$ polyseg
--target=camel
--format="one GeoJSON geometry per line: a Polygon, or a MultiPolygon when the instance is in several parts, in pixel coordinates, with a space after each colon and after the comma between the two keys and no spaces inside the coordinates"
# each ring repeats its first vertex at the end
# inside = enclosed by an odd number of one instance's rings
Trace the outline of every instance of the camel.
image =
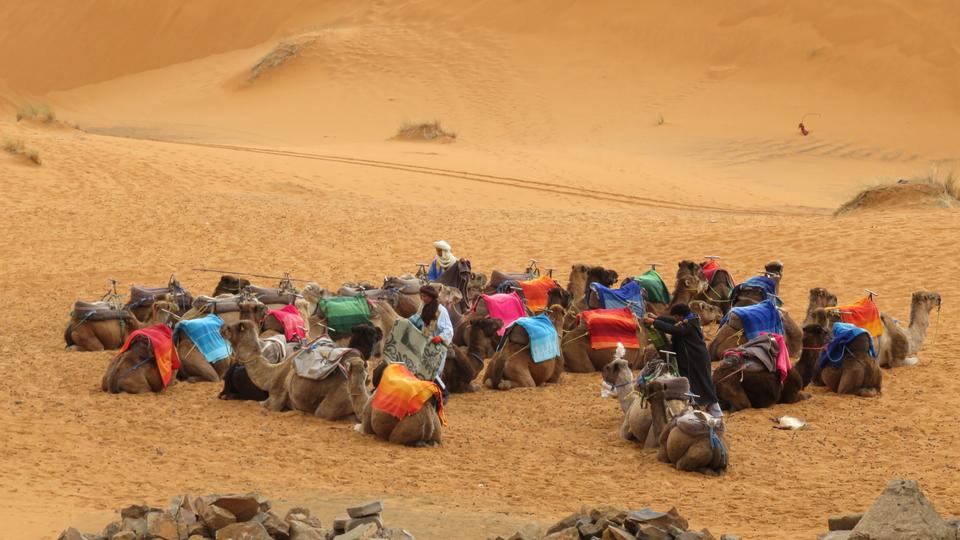
{"type": "MultiPolygon", "coordinates": [[[[261,404],[268,410],[274,411],[293,410],[312,413],[316,416],[329,420],[345,419],[354,413],[346,378],[337,371],[320,380],[308,379],[297,374],[293,362],[296,352],[289,355],[278,364],[272,365],[263,357],[258,343],[257,328],[251,321],[242,321],[221,327],[221,332],[233,348],[237,361],[245,366],[247,374],[256,387],[267,392],[270,396],[261,404]]],[[[364,362],[360,352],[355,349],[346,353],[345,360],[352,357],[364,362]]]]}
{"type": "MultiPolygon", "coordinates": [[[[733,289],[733,279],[729,272],[723,268],[716,268],[708,281],[705,290],[695,297],[700,301],[704,301],[718,308],[722,314],[727,313],[731,306],[731,297],[733,289]]],[[[700,264],[701,272],[710,261],[706,261],[700,264]]],[[[704,273],[704,278],[706,281],[706,276],[704,273]]]]}
{"type": "MultiPolygon", "coordinates": [[[[588,327],[586,321],[581,320],[578,325],[571,330],[564,332],[561,338],[561,350],[564,370],[576,373],[589,373],[601,370],[615,359],[617,348],[592,349],[588,327]]],[[[648,339],[643,325],[638,323],[636,333],[640,346],[636,348],[626,349],[624,359],[630,368],[641,369],[647,358],[647,351],[648,339]]]]}
{"type": "Polygon", "coordinates": [[[722,405],[726,405],[731,412],[751,408],[766,408],[778,403],[795,403],[810,397],[800,391],[803,386],[802,374],[792,365],[782,385],[779,372],[775,370],[771,372],[761,363],[753,359],[732,355],[728,355],[723,358],[715,369],[712,377],[718,399],[722,405]]]}
{"type": "Polygon", "coordinates": [[[498,319],[474,316],[464,321],[467,331],[465,335],[466,346],[451,346],[441,374],[441,378],[447,391],[451,393],[473,392],[478,388],[472,382],[484,367],[484,359],[492,355],[499,340],[497,333],[504,324],[498,319]]]}
{"type": "Polygon", "coordinates": [[[230,275],[222,275],[211,297],[216,297],[224,295],[238,295],[246,287],[251,285],[250,281],[244,278],[240,278],[230,275]]]}
{"type": "MultiPolygon", "coordinates": [[[[625,415],[619,431],[620,437],[626,440],[638,442],[645,448],[656,448],[659,443],[659,434],[653,429],[653,420],[652,409],[644,405],[643,400],[636,389],[632,373],[628,364],[624,358],[617,358],[602,368],[602,379],[616,392],[621,409],[625,415]]],[[[684,400],[668,399],[666,405],[670,415],[678,414],[688,406],[684,400]]]]}
{"type": "Polygon", "coordinates": [[[674,288],[668,304],[646,301],[646,311],[659,315],[667,313],[671,306],[682,303],[689,303],[703,294],[708,286],[701,266],[693,261],[685,260],[679,262],[674,288]]]}
{"type": "Polygon", "coordinates": [[[581,263],[576,263],[571,266],[571,271],[568,280],[566,291],[570,293],[570,297],[576,306],[581,310],[588,309],[586,302],[586,295],[591,283],[598,282],[607,287],[613,287],[616,283],[619,277],[617,271],[610,269],[606,269],[601,266],[592,266],[581,263]]]}
{"type": "Polygon", "coordinates": [[[436,410],[436,397],[432,397],[414,414],[400,420],[390,414],[376,409],[372,406],[373,398],[367,387],[366,363],[361,358],[352,358],[346,361],[348,384],[352,410],[361,423],[354,428],[364,434],[371,434],[392,443],[410,446],[424,446],[440,444],[442,439],[442,425],[436,410]]]}
{"type": "MultiPolygon", "coordinates": [[[[814,382],[818,375],[820,358],[831,338],[829,327],[815,320],[803,327],[803,342],[802,351],[799,359],[794,365],[794,369],[800,374],[803,388],[814,382]]],[[[822,381],[816,380],[817,385],[822,385],[822,381]]]]}
{"type": "Polygon", "coordinates": [[[718,306],[702,300],[693,300],[688,304],[692,312],[697,315],[700,319],[702,327],[712,324],[718,324],[723,317],[724,313],[718,306]]]}
{"type": "MultiPolygon", "coordinates": [[[[159,392],[164,389],[163,380],[154,358],[153,348],[148,338],[141,335],[133,339],[129,347],[111,360],[101,381],[101,391],[117,394],[121,392],[135,394],[153,392],[159,392]]],[[[176,370],[173,371],[172,378],[176,379],[176,370]]]]}
{"type": "MultiPolygon", "coordinates": [[[[562,355],[539,363],[534,363],[529,350],[529,338],[525,330],[518,325],[509,330],[504,345],[493,357],[483,376],[483,384],[489,388],[506,390],[517,387],[532,387],[559,382],[560,376],[563,370],[562,355]]],[[[557,304],[547,309],[546,313],[559,335],[564,315],[564,309],[557,304]]]]}
{"type": "Polygon", "coordinates": [[[807,311],[803,323],[804,327],[815,322],[814,318],[814,314],[816,310],[829,307],[833,307],[838,305],[837,297],[824,288],[812,288],[809,292],[809,301],[807,311]]]}
{"type": "Polygon", "coordinates": [[[862,333],[846,346],[840,367],[836,367],[829,364],[823,366],[819,373],[823,383],[833,391],[842,394],[854,394],[863,397],[875,397],[881,392],[882,372],[875,358],[870,355],[871,342],[872,338],[868,333],[862,333]]]}
{"type": "Polygon", "coordinates": [[[714,419],[703,413],[689,409],[671,418],[666,414],[668,410],[665,395],[666,385],[664,380],[654,380],[647,385],[648,395],[653,421],[653,432],[658,435],[658,459],[663,462],[672,464],[678,471],[696,471],[705,474],[718,475],[726,470],[728,463],[727,446],[723,438],[723,426],[722,419],[714,419]],[[691,424],[699,428],[693,435],[684,429],[691,424]]]}
{"type": "MultiPolygon", "coordinates": [[[[742,345],[747,339],[742,330],[743,326],[738,315],[731,311],[726,323],[719,328],[715,337],[708,345],[708,351],[710,355],[711,361],[718,361],[726,350],[742,345]]],[[[784,337],[790,358],[796,358],[800,353],[803,347],[803,332],[785,309],[778,308],[780,313],[785,333],[784,337]]]]}
{"type": "MultiPolygon", "coordinates": [[[[262,337],[270,337],[276,335],[285,335],[285,330],[281,322],[273,316],[265,316],[262,320],[262,326],[261,333],[262,337]]],[[[304,322],[305,326],[304,331],[309,336],[310,324],[310,315],[311,313],[310,304],[305,298],[298,298],[293,302],[304,322]]]]}
{"type": "Polygon", "coordinates": [[[941,298],[939,293],[921,290],[912,293],[910,318],[908,326],[905,330],[894,318],[885,313],[881,313],[881,317],[885,330],[878,341],[878,364],[882,367],[896,367],[913,365],[918,362],[916,355],[922,347],[930,322],[930,314],[935,306],[939,311],[941,304],[941,298]]]}
{"type": "MultiPolygon", "coordinates": [[[[270,396],[267,392],[257,387],[250,379],[246,372],[246,367],[234,361],[232,356],[217,363],[226,363],[226,368],[222,375],[224,385],[218,397],[224,400],[247,400],[264,401],[270,396]]],[[[294,350],[293,344],[287,344],[285,339],[281,336],[275,336],[267,339],[258,339],[258,346],[264,359],[269,363],[273,365],[280,363],[284,358],[294,350]]]]}
{"type": "Polygon", "coordinates": [[[117,350],[122,346],[127,338],[133,331],[145,328],[158,323],[166,323],[174,309],[173,305],[165,301],[157,301],[152,304],[147,319],[142,322],[128,310],[111,310],[106,303],[99,303],[90,304],[78,301],[72,314],[64,335],[67,350],[92,351],[117,350]]]}

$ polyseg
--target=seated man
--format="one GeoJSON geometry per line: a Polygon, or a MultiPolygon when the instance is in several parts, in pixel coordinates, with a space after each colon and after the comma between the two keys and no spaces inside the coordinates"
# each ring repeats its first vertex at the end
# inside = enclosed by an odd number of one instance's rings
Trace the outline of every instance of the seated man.
{"type": "MultiPolygon", "coordinates": [[[[432,285],[423,285],[420,290],[422,305],[418,313],[409,318],[410,322],[422,331],[424,336],[430,338],[433,344],[442,344],[449,347],[453,337],[454,329],[448,311],[438,300],[439,292],[432,285]]],[[[444,354],[437,372],[436,381],[446,396],[446,389],[441,378],[446,358],[444,354]]]]}
{"type": "Polygon", "coordinates": [[[428,271],[428,280],[431,282],[436,282],[444,271],[452,266],[458,260],[452,252],[450,245],[446,242],[442,240],[438,240],[433,244],[436,250],[436,256],[430,265],[428,271]]]}

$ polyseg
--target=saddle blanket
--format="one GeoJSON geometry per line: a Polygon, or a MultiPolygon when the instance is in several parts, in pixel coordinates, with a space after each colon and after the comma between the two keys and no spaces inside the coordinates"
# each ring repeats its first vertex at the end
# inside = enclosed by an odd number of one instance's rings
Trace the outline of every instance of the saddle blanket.
{"type": "Polygon", "coordinates": [[[442,392],[436,383],[419,379],[402,364],[391,363],[385,367],[379,384],[374,393],[372,404],[373,408],[387,413],[401,420],[419,412],[426,402],[435,396],[437,405],[437,413],[442,425],[446,425],[444,412],[442,392]]]}
{"type": "Polygon", "coordinates": [[[349,348],[337,347],[333,340],[321,338],[308,348],[300,351],[293,360],[294,367],[298,376],[314,380],[323,380],[339,369],[346,374],[340,362],[353,350],[349,348]]]}
{"type": "Polygon", "coordinates": [[[626,349],[639,349],[640,345],[637,335],[637,320],[634,314],[629,308],[624,307],[617,309],[601,309],[584,311],[581,315],[586,323],[588,329],[591,347],[595,349],[607,349],[616,348],[618,343],[622,343],[626,349]]]}
{"type": "Polygon", "coordinates": [[[791,365],[785,343],[781,334],[764,333],[742,345],[724,352],[724,357],[733,356],[745,359],[751,359],[761,364],[769,371],[778,373],[781,386],[785,380],[790,369],[791,365]]]}
{"type": "Polygon", "coordinates": [[[646,297],[648,301],[655,303],[670,303],[670,295],[664,280],[656,270],[651,269],[643,274],[634,278],[646,292],[646,297]]]}
{"type": "Polygon", "coordinates": [[[228,357],[231,353],[230,346],[219,332],[225,322],[213,313],[201,318],[181,321],[175,326],[173,334],[175,340],[178,344],[181,334],[185,334],[202,354],[209,363],[215,363],[228,357]]]}
{"type": "Polygon", "coordinates": [[[447,348],[443,343],[435,344],[407,319],[397,319],[393,328],[384,340],[383,355],[388,362],[406,365],[411,373],[423,380],[430,381],[437,377],[447,353],[447,348]]]}
{"type": "Polygon", "coordinates": [[[536,279],[527,281],[520,281],[519,284],[523,292],[524,298],[526,299],[527,307],[532,312],[537,313],[542,311],[548,307],[547,304],[549,291],[560,285],[552,278],[547,276],[543,276],[536,279]]]}
{"type": "Polygon", "coordinates": [[[503,325],[497,334],[502,336],[506,329],[510,325],[518,319],[526,315],[522,300],[516,292],[512,292],[507,294],[499,294],[489,295],[481,294],[476,301],[472,310],[475,313],[478,303],[483,301],[490,317],[503,321],[503,325]]]}
{"type": "Polygon", "coordinates": [[[727,323],[731,314],[736,314],[740,319],[743,325],[743,331],[749,341],[754,339],[762,332],[784,335],[784,330],[781,316],[774,301],[769,299],[756,305],[732,308],[721,322],[721,327],[727,323]]]}
{"type": "Polygon", "coordinates": [[[142,336],[149,339],[154,354],[154,358],[162,379],[164,387],[168,386],[174,370],[181,368],[179,357],[172,338],[172,330],[164,324],[157,324],[152,326],[132,332],[121,348],[118,354],[127,350],[134,339],[142,336]]]}
{"type": "Polygon", "coordinates": [[[842,322],[852,324],[865,330],[874,338],[877,338],[884,333],[884,327],[881,320],[878,308],[872,299],[868,295],[852,304],[830,308],[829,309],[839,311],[842,322]]]}
{"type": "Polygon", "coordinates": [[[318,314],[325,319],[330,335],[335,339],[349,337],[354,326],[370,323],[370,307],[366,298],[361,295],[353,297],[336,297],[320,299],[317,305],[318,314]]]}
{"type": "Polygon", "coordinates": [[[637,281],[630,281],[618,289],[613,289],[596,282],[591,283],[590,287],[597,296],[602,309],[615,309],[624,307],[628,308],[638,317],[642,318],[645,314],[645,309],[641,284],[637,281]]]}
{"type": "MultiPolygon", "coordinates": [[[[515,325],[523,328],[528,333],[530,351],[534,363],[539,363],[554,359],[560,356],[559,340],[557,331],[552,322],[546,315],[542,314],[534,317],[524,317],[515,321],[511,328],[515,325]]],[[[508,331],[501,341],[501,348],[509,333],[508,331]]]]}
{"type": "Polygon", "coordinates": [[[275,309],[267,311],[267,317],[273,317],[280,322],[284,329],[284,336],[288,342],[301,340],[306,338],[306,324],[300,312],[294,304],[289,304],[280,309],[275,309]]]}
{"type": "MultiPolygon", "coordinates": [[[[833,338],[821,355],[820,364],[821,369],[827,365],[837,368],[841,367],[847,349],[847,345],[852,342],[861,335],[870,333],[864,329],[851,324],[839,322],[833,324],[832,331],[833,338]]],[[[870,344],[869,352],[872,357],[877,357],[872,338],[870,344]]]]}

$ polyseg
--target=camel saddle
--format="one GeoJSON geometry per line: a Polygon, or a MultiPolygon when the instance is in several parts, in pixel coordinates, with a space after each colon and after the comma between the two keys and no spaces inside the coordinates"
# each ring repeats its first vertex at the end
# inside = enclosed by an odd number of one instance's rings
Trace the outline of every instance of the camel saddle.
{"type": "Polygon", "coordinates": [[[264,304],[270,305],[273,304],[293,304],[296,300],[298,296],[297,292],[288,289],[268,288],[264,288],[251,285],[246,288],[248,292],[256,297],[264,304]]]}
{"type": "Polygon", "coordinates": [[[369,295],[377,291],[381,291],[382,289],[376,287],[371,284],[364,282],[360,283],[343,283],[337,293],[337,296],[356,296],[362,293],[369,295]]]}
{"type": "Polygon", "coordinates": [[[418,278],[410,275],[404,275],[406,276],[394,277],[389,277],[385,278],[382,289],[395,289],[404,294],[419,294],[422,284],[418,278]]]}
{"type": "Polygon", "coordinates": [[[189,309],[193,302],[193,298],[191,294],[180,286],[178,282],[173,282],[165,287],[147,287],[139,285],[135,285],[131,286],[130,295],[130,299],[126,306],[127,309],[132,309],[152,306],[155,301],[160,297],[168,295],[172,298],[176,298],[177,305],[182,312],[189,309]]]}
{"type": "Polygon", "coordinates": [[[723,357],[721,361],[736,366],[743,364],[746,371],[757,372],[764,371],[777,373],[777,360],[780,350],[778,343],[768,335],[761,335],[738,347],[729,349],[723,353],[723,357]]]}
{"type": "Polygon", "coordinates": [[[502,272],[498,270],[492,270],[490,278],[487,283],[487,288],[495,290],[501,285],[506,282],[511,281],[519,282],[520,281],[528,281],[534,279],[538,276],[531,272],[520,272],[516,273],[502,272]]]}
{"type": "Polygon", "coordinates": [[[87,302],[81,300],[77,300],[74,305],[72,315],[73,317],[92,322],[98,321],[115,320],[121,320],[130,317],[130,313],[125,310],[117,309],[116,306],[105,301],[87,302]]]}
{"type": "Polygon", "coordinates": [[[215,297],[204,296],[202,295],[194,299],[193,303],[193,307],[201,310],[206,313],[211,313],[216,314],[240,312],[241,295],[223,295],[215,297]]]}
{"type": "Polygon", "coordinates": [[[724,423],[722,418],[715,418],[701,411],[689,410],[688,411],[673,419],[677,427],[683,432],[692,437],[705,437],[710,435],[711,430],[717,433],[722,433],[724,430],[724,423]]]}
{"type": "Polygon", "coordinates": [[[337,347],[333,340],[322,338],[311,346],[298,352],[293,360],[295,371],[298,376],[314,380],[321,380],[325,379],[338,370],[346,377],[346,369],[341,362],[347,358],[360,355],[357,350],[351,348],[337,347]]]}

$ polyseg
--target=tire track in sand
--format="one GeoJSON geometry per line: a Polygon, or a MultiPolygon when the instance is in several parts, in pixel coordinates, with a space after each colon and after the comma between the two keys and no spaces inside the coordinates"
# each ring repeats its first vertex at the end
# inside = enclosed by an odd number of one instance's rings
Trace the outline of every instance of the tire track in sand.
{"type": "Polygon", "coordinates": [[[674,210],[701,211],[731,214],[753,214],[776,215],[791,214],[800,215],[817,213],[814,209],[796,209],[780,208],[776,210],[767,210],[755,208],[725,207],[682,203],[666,200],[587,188],[576,187],[536,180],[471,172],[457,169],[451,169],[338,155],[313,153],[234,145],[170,140],[146,137],[138,137],[98,133],[93,129],[91,133],[113,137],[129,138],[162,143],[273,155],[283,157],[324,161],[352,165],[387,169],[413,173],[454,178],[476,182],[569,196],[614,202],[633,206],[650,207],[674,210]]]}

